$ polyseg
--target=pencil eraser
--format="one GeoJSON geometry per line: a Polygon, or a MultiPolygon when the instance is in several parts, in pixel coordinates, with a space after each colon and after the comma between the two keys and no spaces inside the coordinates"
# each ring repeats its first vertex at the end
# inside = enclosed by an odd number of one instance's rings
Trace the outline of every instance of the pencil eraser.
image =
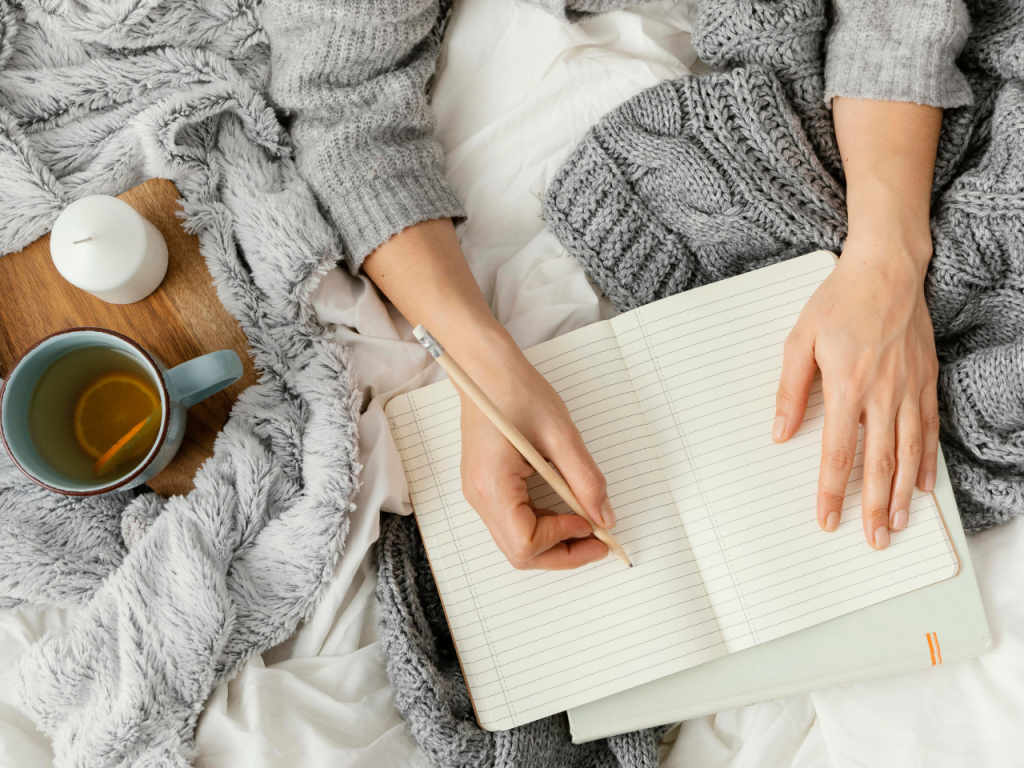
{"type": "Polygon", "coordinates": [[[444,352],[444,348],[423,325],[417,325],[413,330],[413,335],[430,354],[435,358],[440,357],[444,352]]]}

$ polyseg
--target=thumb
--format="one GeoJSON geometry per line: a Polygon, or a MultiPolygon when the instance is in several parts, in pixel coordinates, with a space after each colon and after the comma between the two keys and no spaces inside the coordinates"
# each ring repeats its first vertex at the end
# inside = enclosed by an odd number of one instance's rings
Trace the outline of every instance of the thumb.
{"type": "Polygon", "coordinates": [[[803,421],[810,391],[817,369],[810,337],[799,335],[793,330],[785,341],[783,365],[776,396],[776,414],[772,431],[772,439],[777,443],[786,442],[797,430],[803,421]]]}
{"type": "Polygon", "coordinates": [[[607,492],[607,481],[590,454],[578,432],[574,430],[575,434],[559,441],[556,450],[548,451],[548,456],[577,498],[593,524],[605,528],[615,526],[616,520],[613,508],[607,492]]]}

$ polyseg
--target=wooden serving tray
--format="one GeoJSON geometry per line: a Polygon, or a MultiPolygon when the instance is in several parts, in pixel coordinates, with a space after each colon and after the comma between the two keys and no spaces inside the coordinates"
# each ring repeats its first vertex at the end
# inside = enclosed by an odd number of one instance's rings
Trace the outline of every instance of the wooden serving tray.
{"type": "Polygon", "coordinates": [[[0,375],[6,375],[21,353],[42,337],[71,327],[94,326],[115,330],[139,342],[170,367],[206,353],[222,349],[235,349],[243,363],[244,375],[236,384],[189,409],[185,439],[179,452],[166,469],[146,484],[161,495],[185,494],[192,490],[194,473],[212,453],[213,444],[240,392],[257,381],[245,334],[218,299],[196,237],[185,232],[176,216],[179,194],[172,181],[154,178],[118,196],[155,225],[168,244],[169,268],[161,287],[143,301],[127,305],[108,304],[69,284],[54,267],[49,250],[49,234],[19,252],[0,257],[0,375]]]}

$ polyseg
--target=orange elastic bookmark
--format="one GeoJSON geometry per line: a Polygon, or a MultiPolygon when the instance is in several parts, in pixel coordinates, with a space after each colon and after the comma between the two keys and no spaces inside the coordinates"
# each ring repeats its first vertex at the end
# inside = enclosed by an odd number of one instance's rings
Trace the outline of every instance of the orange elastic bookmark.
{"type": "Polygon", "coordinates": [[[930,653],[932,666],[942,663],[941,651],[939,645],[936,632],[931,632],[926,635],[930,653]]]}

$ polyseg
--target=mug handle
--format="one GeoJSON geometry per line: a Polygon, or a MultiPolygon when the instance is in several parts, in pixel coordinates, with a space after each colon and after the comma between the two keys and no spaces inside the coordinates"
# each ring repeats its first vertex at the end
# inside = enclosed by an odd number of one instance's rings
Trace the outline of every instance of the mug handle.
{"type": "Polygon", "coordinates": [[[207,354],[178,365],[164,374],[170,400],[180,402],[184,407],[188,408],[235,383],[243,375],[243,367],[239,357],[233,350],[223,350],[207,354]]]}

